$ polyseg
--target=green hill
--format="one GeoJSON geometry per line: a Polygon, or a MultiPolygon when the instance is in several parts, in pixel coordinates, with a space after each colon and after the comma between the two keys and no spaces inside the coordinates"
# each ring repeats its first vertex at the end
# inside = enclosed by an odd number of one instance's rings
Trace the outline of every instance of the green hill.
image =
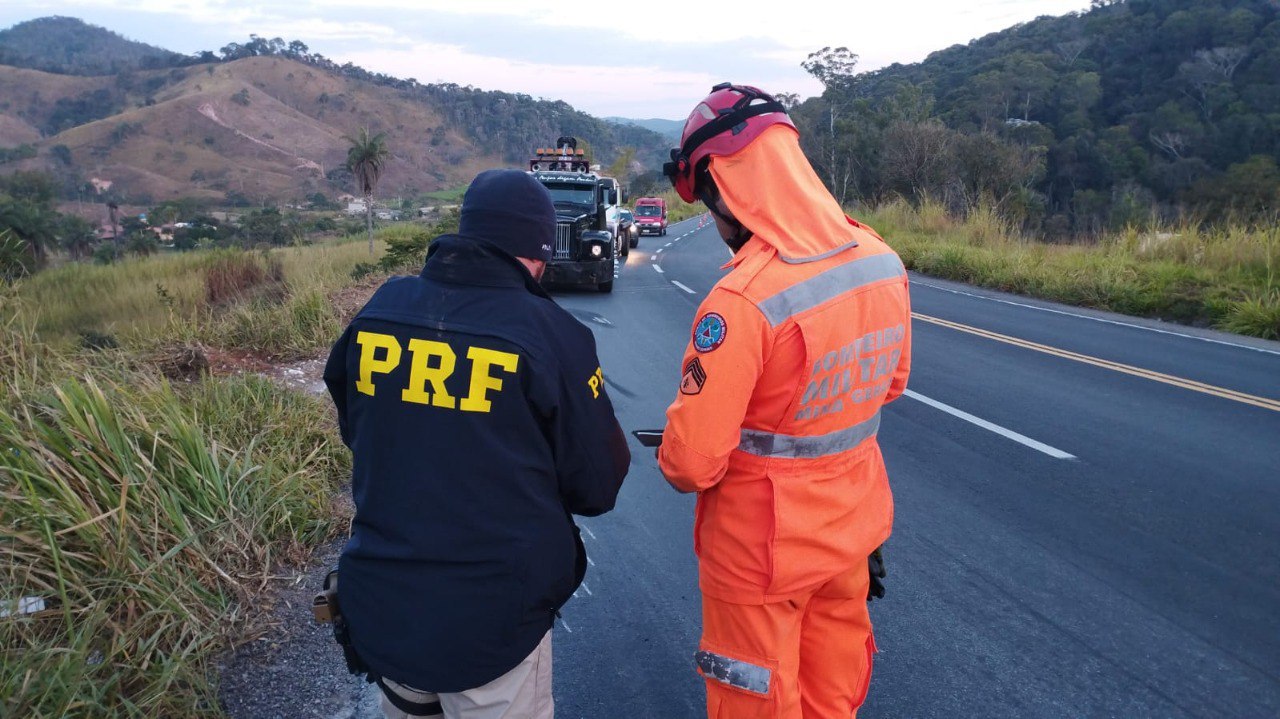
{"type": "Polygon", "coordinates": [[[807,101],[796,111],[806,131],[806,149],[834,189],[848,199],[929,196],[963,208],[985,195],[1010,212],[1053,234],[1096,231],[1149,219],[1153,213],[1171,218],[1187,212],[1206,219],[1266,217],[1280,206],[1280,6],[1267,0],[1096,0],[1090,12],[1042,18],[931,55],[923,63],[892,66],[855,77],[832,51],[815,54],[809,69],[828,86],[822,97],[807,101]]]}
{"type": "Polygon", "coordinates": [[[104,181],[117,201],[138,206],[187,196],[236,203],[288,202],[321,193],[331,198],[354,189],[343,168],[347,136],[364,127],[387,134],[393,156],[381,185],[381,193],[410,195],[459,187],[484,168],[523,165],[534,148],[548,145],[561,135],[575,135],[590,147],[595,161],[607,167],[621,156],[633,157],[632,173],[654,172],[661,162],[668,140],[640,127],[615,125],[577,110],[563,101],[537,100],[527,95],[396,78],[312,54],[303,42],[260,38],[191,57],[147,47],[70,18],[45,18],[0,32],[6,54],[36,43],[33,37],[79,50],[65,54],[79,64],[22,55],[26,65],[46,63],[45,71],[0,62],[0,173],[37,169],[55,175],[64,199],[97,194],[104,181]],[[67,74],[73,68],[85,68],[91,56],[122,71],[67,74]]]}
{"type": "Polygon", "coordinates": [[[76,18],[54,16],[23,22],[0,32],[0,64],[71,75],[106,75],[134,69],[166,67],[185,58],[180,54],[127,39],[106,29],[88,24],[76,18]]]}

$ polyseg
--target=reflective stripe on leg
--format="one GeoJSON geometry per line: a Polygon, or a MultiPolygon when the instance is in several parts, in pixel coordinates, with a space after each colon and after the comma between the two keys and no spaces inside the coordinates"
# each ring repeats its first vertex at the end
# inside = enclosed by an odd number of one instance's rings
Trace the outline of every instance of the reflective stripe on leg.
{"type": "Polygon", "coordinates": [[[695,655],[695,661],[705,677],[742,690],[762,695],[768,695],[772,673],[769,668],[760,666],[707,651],[698,651],[695,655]]]}

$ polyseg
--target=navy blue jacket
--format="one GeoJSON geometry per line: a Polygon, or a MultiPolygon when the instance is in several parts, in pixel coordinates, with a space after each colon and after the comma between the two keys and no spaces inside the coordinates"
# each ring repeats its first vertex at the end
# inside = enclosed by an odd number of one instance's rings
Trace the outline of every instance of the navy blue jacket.
{"type": "Polygon", "coordinates": [[[478,687],[506,673],[533,651],[585,574],[586,554],[570,513],[592,516],[611,510],[631,459],[605,388],[592,333],[546,295],[520,263],[492,244],[469,238],[445,236],[433,241],[422,275],[389,279],[371,298],[333,348],[323,375],[337,409],[342,438],[353,452],[353,493],[356,509],[352,535],[340,558],[339,602],[356,649],[373,673],[424,691],[456,692],[478,687]]]}

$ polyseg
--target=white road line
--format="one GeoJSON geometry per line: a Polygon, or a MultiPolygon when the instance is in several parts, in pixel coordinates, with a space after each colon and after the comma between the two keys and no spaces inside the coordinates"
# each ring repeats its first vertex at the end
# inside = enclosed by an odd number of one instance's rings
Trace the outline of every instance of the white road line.
{"type": "Polygon", "coordinates": [[[594,562],[588,554],[587,558],[588,564],[591,566],[595,566],[594,562]]]}
{"type": "Polygon", "coordinates": [[[580,586],[587,594],[589,596],[593,596],[593,592],[590,590],[588,585],[584,581],[580,586]]]}
{"type": "Polygon", "coordinates": [[[663,273],[664,272],[660,265],[656,264],[652,264],[654,265],[650,265],[659,273],[663,273]]]}
{"type": "Polygon", "coordinates": [[[562,627],[569,633],[573,633],[573,631],[562,618],[559,618],[562,627]]]}
{"type": "Polygon", "coordinates": [[[1195,340],[1274,355],[1280,355],[1280,351],[1266,349],[1227,341],[1204,337],[1132,323],[1096,317],[1088,315],[1002,299],[948,288],[914,279],[911,284],[921,285],[945,292],[1033,310],[1079,318],[1101,323],[1130,328],[1195,340]]]}
{"type": "Polygon", "coordinates": [[[673,284],[686,292],[690,294],[697,294],[694,290],[690,288],[678,281],[673,280],[672,283],[673,284]]]}
{"type": "Polygon", "coordinates": [[[651,261],[655,262],[659,259],[656,254],[651,257],[651,261]]]}
{"type": "Polygon", "coordinates": [[[930,398],[908,389],[904,391],[904,395],[947,413],[1048,455],[1057,459],[1077,459],[1074,455],[1068,453],[1025,436],[1021,434],[985,420],[946,404],[930,398]]]}
{"type": "Polygon", "coordinates": [[[665,246],[664,244],[664,248],[666,247],[670,247],[672,243],[670,242],[668,242],[665,246]]]}
{"type": "Polygon", "coordinates": [[[661,253],[665,247],[663,248],[658,248],[655,252],[655,254],[661,253]]]}
{"type": "Polygon", "coordinates": [[[597,538],[587,525],[582,525],[582,530],[586,532],[590,537],[590,538],[594,540],[597,538]]]}

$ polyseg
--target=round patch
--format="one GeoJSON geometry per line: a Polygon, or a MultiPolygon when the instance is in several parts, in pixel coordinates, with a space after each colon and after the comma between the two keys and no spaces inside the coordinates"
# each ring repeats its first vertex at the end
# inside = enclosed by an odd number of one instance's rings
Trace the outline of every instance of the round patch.
{"type": "Polygon", "coordinates": [[[723,317],[716,313],[707,313],[695,324],[693,335],[693,342],[695,349],[699,352],[704,353],[712,351],[719,347],[725,341],[727,330],[727,325],[723,317]]]}

